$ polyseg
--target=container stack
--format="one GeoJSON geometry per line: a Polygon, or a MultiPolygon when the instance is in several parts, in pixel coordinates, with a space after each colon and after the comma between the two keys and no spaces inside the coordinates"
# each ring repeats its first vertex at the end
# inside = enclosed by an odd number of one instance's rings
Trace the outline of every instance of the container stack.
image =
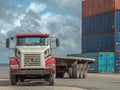
{"type": "MultiPolygon", "coordinates": [[[[114,72],[120,72],[120,0],[84,0],[82,3],[82,53],[86,53],[105,52],[113,52],[115,56],[114,55],[114,72]]],[[[113,73],[113,70],[111,70],[112,71],[113,73]]]]}

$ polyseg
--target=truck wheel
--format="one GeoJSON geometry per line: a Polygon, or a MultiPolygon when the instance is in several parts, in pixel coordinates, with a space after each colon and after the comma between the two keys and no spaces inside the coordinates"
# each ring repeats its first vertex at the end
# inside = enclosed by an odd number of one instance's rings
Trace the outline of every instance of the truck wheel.
{"type": "Polygon", "coordinates": [[[72,76],[73,71],[72,67],[69,67],[69,78],[73,78],[73,74],[72,76]]]}
{"type": "Polygon", "coordinates": [[[83,73],[83,78],[86,78],[87,76],[87,65],[85,63],[83,73]]]}
{"type": "Polygon", "coordinates": [[[60,78],[64,78],[64,72],[61,72],[59,75],[60,78]]]}
{"type": "Polygon", "coordinates": [[[20,82],[24,82],[24,77],[21,77],[20,80],[20,82]]]}
{"type": "Polygon", "coordinates": [[[74,68],[74,78],[79,79],[80,73],[80,69],[79,65],[76,65],[74,68]]]}
{"type": "Polygon", "coordinates": [[[11,85],[16,85],[18,81],[18,78],[14,75],[10,75],[10,81],[11,85]]]}
{"type": "Polygon", "coordinates": [[[55,75],[53,74],[52,73],[49,77],[49,85],[52,86],[54,85],[55,79],[55,75]]]}
{"type": "Polygon", "coordinates": [[[78,65],[80,66],[80,71],[79,78],[83,78],[83,64],[78,65]]]}

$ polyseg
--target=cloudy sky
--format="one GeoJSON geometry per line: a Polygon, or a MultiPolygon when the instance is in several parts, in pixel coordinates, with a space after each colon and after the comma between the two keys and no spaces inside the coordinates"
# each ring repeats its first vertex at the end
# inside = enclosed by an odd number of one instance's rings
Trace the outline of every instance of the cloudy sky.
{"type": "Polygon", "coordinates": [[[71,54],[80,53],[81,49],[81,36],[80,38],[81,32],[81,0],[0,0],[0,63],[9,62],[8,57],[8,56],[13,54],[13,50],[9,50],[5,48],[5,41],[7,37],[15,36],[15,34],[20,33],[47,33],[51,35],[52,36],[58,37],[60,40],[60,46],[58,49],[54,50],[53,51],[54,54],[62,55],[71,54]]]}

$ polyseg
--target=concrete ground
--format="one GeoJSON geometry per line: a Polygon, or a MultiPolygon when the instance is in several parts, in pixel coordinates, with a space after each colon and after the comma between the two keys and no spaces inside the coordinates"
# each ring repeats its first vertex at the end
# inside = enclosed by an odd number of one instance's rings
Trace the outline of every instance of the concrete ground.
{"type": "Polygon", "coordinates": [[[64,79],[56,79],[56,81],[55,86],[48,86],[46,82],[40,81],[39,80],[31,81],[29,80],[23,83],[19,83],[15,86],[11,86],[9,82],[9,73],[7,72],[0,72],[0,90],[120,90],[120,74],[88,74],[88,77],[85,79],[66,79],[68,78],[64,79]]]}

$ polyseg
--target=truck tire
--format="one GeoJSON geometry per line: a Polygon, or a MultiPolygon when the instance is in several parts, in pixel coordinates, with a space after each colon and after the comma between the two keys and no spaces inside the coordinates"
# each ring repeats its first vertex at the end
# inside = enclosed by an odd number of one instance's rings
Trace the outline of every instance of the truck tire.
{"type": "Polygon", "coordinates": [[[21,77],[20,80],[20,82],[24,82],[24,77],[21,77]]]}
{"type": "Polygon", "coordinates": [[[79,79],[80,73],[80,69],[79,65],[76,65],[74,68],[74,78],[79,79]]]}
{"type": "Polygon", "coordinates": [[[10,81],[11,85],[16,85],[18,81],[18,78],[14,75],[10,75],[10,81]]]}
{"type": "Polygon", "coordinates": [[[80,68],[80,71],[79,78],[81,78],[82,80],[83,76],[83,64],[79,64],[80,68]]]}
{"type": "Polygon", "coordinates": [[[88,65],[84,64],[83,73],[83,78],[85,79],[87,76],[87,66],[88,65]]]}
{"type": "Polygon", "coordinates": [[[73,78],[73,73],[72,75],[73,71],[72,67],[69,67],[69,78],[73,78]]]}
{"type": "Polygon", "coordinates": [[[72,67],[72,78],[75,78],[75,67],[72,67]]]}
{"type": "Polygon", "coordinates": [[[64,78],[64,72],[62,72],[59,74],[59,78],[64,78]]]}
{"type": "Polygon", "coordinates": [[[55,75],[54,74],[50,74],[49,79],[49,85],[52,86],[54,85],[55,81],[55,75]]]}

